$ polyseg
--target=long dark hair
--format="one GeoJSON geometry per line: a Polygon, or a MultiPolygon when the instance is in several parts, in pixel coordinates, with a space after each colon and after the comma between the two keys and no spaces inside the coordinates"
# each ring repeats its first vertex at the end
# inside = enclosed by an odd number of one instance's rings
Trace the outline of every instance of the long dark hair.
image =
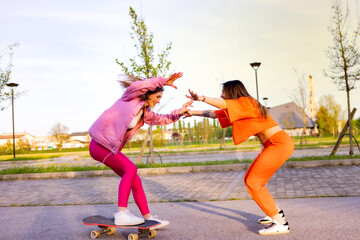
{"type": "Polygon", "coordinates": [[[255,99],[249,94],[244,85],[240,80],[232,80],[226,82],[222,84],[223,86],[223,91],[224,99],[237,99],[241,97],[248,97],[250,98],[257,103],[258,108],[262,117],[267,118],[268,113],[267,112],[266,108],[262,105],[261,106],[260,102],[255,99]]]}
{"type": "Polygon", "coordinates": [[[162,87],[156,87],[156,89],[152,91],[148,91],[144,94],[140,96],[140,99],[143,100],[147,100],[149,96],[149,95],[159,92],[163,92],[164,90],[164,88],[162,87]]]}

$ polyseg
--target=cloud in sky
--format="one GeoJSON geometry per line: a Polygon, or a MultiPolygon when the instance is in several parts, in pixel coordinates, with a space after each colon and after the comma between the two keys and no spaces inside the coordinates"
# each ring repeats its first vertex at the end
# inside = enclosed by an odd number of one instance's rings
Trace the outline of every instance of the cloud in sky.
{"type": "MultiPolygon", "coordinates": [[[[268,1],[262,0],[245,1],[229,0],[200,0],[196,1],[154,0],[150,1],[142,0],[109,0],[105,1],[89,0],[56,0],[52,1],[38,0],[2,0],[0,4],[0,23],[3,33],[0,39],[0,50],[15,41],[21,45],[15,49],[12,80],[20,84],[19,90],[28,90],[28,94],[15,100],[15,109],[16,131],[25,131],[37,136],[46,135],[54,123],[59,122],[69,127],[71,132],[87,130],[100,114],[121,96],[122,90],[116,81],[116,75],[122,72],[115,59],[123,61],[136,55],[130,35],[129,5],[133,7],[139,15],[144,17],[149,30],[154,33],[155,50],[159,52],[170,42],[174,44],[170,54],[173,71],[183,71],[185,76],[177,81],[178,90],[167,88],[164,94],[163,103],[174,97],[160,112],[165,113],[176,107],[180,107],[186,100],[184,96],[188,88],[210,96],[219,96],[221,84],[224,80],[239,79],[243,81],[252,95],[256,96],[254,72],[249,63],[255,61],[263,62],[258,72],[260,98],[268,96],[267,106],[273,106],[292,101],[290,94],[296,86],[297,78],[294,69],[301,73],[313,76],[316,94],[319,98],[326,94],[333,94],[344,110],[346,106],[346,97],[344,92],[339,92],[329,79],[324,78],[322,70],[329,65],[325,52],[331,42],[331,36],[327,29],[330,23],[331,2],[327,0],[309,0],[297,1],[275,0],[268,1]]],[[[11,117],[11,108],[0,112],[0,133],[12,132],[11,117]]],[[[357,89],[351,92],[352,107],[359,107],[360,95],[357,89]]],[[[205,104],[195,103],[196,108],[206,109],[205,104]]]]}

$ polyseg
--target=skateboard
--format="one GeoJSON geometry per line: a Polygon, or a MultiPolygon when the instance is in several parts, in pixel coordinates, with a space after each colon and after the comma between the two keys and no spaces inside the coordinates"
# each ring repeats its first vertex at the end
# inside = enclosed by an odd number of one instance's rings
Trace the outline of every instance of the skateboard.
{"type": "Polygon", "coordinates": [[[96,225],[101,229],[99,230],[95,230],[91,231],[90,235],[92,239],[94,239],[99,238],[102,233],[106,233],[109,235],[114,234],[116,228],[138,229],[139,234],[135,233],[132,233],[128,235],[128,240],[136,240],[141,236],[146,236],[149,238],[155,238],[156,236],[156,230],[150,230],[150,228],[154,227],[160,224],[159,222],[151,220],[145,220],[145,222],[141,224],[137,225],[115,225],[114,220],[114,218],[107,218],[103,216],[99,215],[93,215],[95,216],[90,216],[83,219],[82,222],[86,225],[96,225]]]}

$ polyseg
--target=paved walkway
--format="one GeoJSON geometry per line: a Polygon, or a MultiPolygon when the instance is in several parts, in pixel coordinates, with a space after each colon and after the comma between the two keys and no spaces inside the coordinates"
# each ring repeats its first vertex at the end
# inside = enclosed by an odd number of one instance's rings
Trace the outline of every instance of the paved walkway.
{"type": "MultiPolygon", "coordinates": [[[[283,208],[290,225],[291,230],[290,234],[271,236],[261,236],[256,232],[265,226],[257,223],[258,218],[265,216],[253,200],[193,202],[150,203],[150,210],[157,215],[170,221],[170,225],[158,231],[155,240],[280,240],[327,240],[332,239],[350,240],[359,239],[360,231],[356,220],[360,214],[360,197],[328,197],[324,198],[312,198],[278,199],[277,204],[283,208]]],[[[26,207],[0,207],[0,224],[1,240],[86,240],[90,239],[90,232],[99,228],[96,226],[86,226],[80,221],[87,216],[100,214],[106,216],[111,217],[116,209],[115,205],[97,205],[44,206],[26,207]]],[[[129,233],[138,232],[130,229],[118,229],[114,235],[103,234],[99,239],[108,240],[126,240],[129,233]]],[[[130,211],[137,215],[141,215],[134,204],[129,204],[130,211]]],[[[144,237],[139,239],[148,239],[144,237]]]]}
{"type": "MultiPolygon", "coordinates": [[[[265,238],[256,232],[263,227],[256,220],[263,216],[262,212],[250,197],[243,182],[245,170],[231,171],[192,172],[173,174],[145,175],[141,176],[151,211],[172,222],[167,228],[159,230],[156,239],[189,240],[220,239],[251,240],[265,238]]],[[[100,214],[111,217],[116,208],[119,177],[110,176],[108,177],[95,177],[0,181],[0,225],[1,239],[7,240],[18,239],[46,239],[73,240],[90,239],[89,233],[98,227],[82,225],[81,220],[86,216],[100,214]],[[21,222],[21,229],[17,226],[21,222]]],[[[357,239],[360,233],[359,229],[353,220],[359,216],[360,202],[360,165],[338,166],[303,168],[280,168],[268,183],[268,188],[279,206],[284,209],[291,228],[291,234],[264,237],[269,240],[276,239],[319,239],[357,239]]],[[[135,231],[125,230],[117,230],[114,235],[101,237],[105,239],[127,239],[127,235],[135,231]]],[[[136,205],[131,197],[129,207],[132,212],[139,215],[136,205]]]]}
{"type": "MultiPolygon", "coordinates": [[[[91,204],[116,204],[118,187],[120,177],[91,177],[90,178],[50,179],[5,181],[0,181],[0,206],[23,206],[56,205],[91,204]]],[[[141,176],[146,194],[149,202],[153,203],[175,201],[201,201],[245,199],[251,199],[247,191],[243,181],[245,170],[239,171],[203,172],[176,174],[154,175],[141,176]]],[[[275,198],[289,198],[351,196],[360,196],[360,166],[340,166],[334,167],[294,168],[280,168],[268,183],[268,189],[275,198]]],[[[130,202],[134,202],[131,197],[130,202]]]]}

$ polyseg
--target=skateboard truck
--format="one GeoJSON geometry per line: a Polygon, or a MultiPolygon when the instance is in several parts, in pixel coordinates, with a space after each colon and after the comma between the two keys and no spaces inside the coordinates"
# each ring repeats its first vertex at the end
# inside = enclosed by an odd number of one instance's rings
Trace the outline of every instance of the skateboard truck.
{"type": "MultiPolygon", "coordinates": [[[[142,229],[138,229],[139,234],[135,233],[132,233],[128,235],[128,240],[138,240],[139,237],[143,236],[147,236],[149,239],[157,237],[156,236],[156,230],[142,229]]],[[[99,226],[100,230],[95,230],[91,231],[90,235],[92,239],[94,239],[99,238],[101,234],[108,233],[106,234],[111,235],[115,233],[116,231],[115,227],[113,227],[99,226]]]]}

